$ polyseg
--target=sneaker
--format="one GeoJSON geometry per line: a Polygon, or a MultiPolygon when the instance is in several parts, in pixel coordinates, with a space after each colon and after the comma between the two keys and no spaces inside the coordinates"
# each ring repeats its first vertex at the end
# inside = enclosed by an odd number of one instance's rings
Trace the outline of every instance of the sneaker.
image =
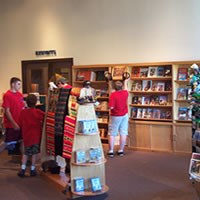
{"type": "Polygon", "coordinates": [[[20,177],[25,177],[25,170],[21,169],[18,173],[17,175],[20,177]]]}
{"type": "Polygon", "coordinates": [[[120,156],[124,156],[124,152],[121,150],[120,150],[116,153],[120,156]]]}
{"type": "Polygon", "coordinates": [[[111,158],[113,158],[114,157],[114,153],[111,151],[110,151],[106,154],[111,158]]]}
{"type": "Polygon", "coordinates": [[[37,174],[36,170],[31,170],[30,172],[30,176],[36,176],[37,174]]]}

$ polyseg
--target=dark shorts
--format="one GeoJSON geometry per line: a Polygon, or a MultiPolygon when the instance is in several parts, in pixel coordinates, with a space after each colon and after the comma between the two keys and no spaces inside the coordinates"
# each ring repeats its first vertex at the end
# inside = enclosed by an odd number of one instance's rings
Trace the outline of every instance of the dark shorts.
{"type": "Polygon", "coordinates": [[[5,133],[5,142],[7,142],[18,141],[22,139],[22,137],[21,130],[16,130],[12,128],[6,128],[5,133]]]}
{"type": "Polygon", "coordinates": [[[38,154],[40,151],[40,145],[38,144],[36,144],[28,147],[24,147],[24,154],[28,156],[33,156],[31,155],[38,154]]]}

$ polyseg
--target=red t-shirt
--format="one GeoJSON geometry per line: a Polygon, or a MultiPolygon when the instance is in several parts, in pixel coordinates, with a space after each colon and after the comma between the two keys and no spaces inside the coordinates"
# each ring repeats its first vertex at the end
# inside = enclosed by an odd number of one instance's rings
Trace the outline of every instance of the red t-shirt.
{"type": "Polygon", "coordinates": [[[113,92],[112,92],[109,99],[109,106],[110,108],[113,107],[113,109],[111,109],[111,116],[123,116],[128,113],[128,107],[127,103],[128,97],[128,91],[126,90],[121,90],[113,92]]]}
{"type": "MultiPolygon", "coordinates": [[[[9,108],[13,118],[16,122],[18,125],[19,121],[19,116],[22,109],[24,109],[25,103],[24,105],[23,95],[19,92],[15,92],[15,93],[10,90],[9,90],[4,94],[3,98],[3,102],[2,107],[5,108],[9,108]]],[[[13,128],[12,124],[11,123],[7,118],[5,114],[4,116],[4,124],[5,128],[13,128]]]]}
{"type": "Polygon", "coordinates": [[[21,111],[21,112],[19,120],[19,125],[22,131],[22,137],[24,142],[24,146],[26,147],[31,146],[35,144],[40,144],[41,139],[42,131],[44,116],[44,112],[38,109],[34,108],[28,108],[26,109],[21,111]]]}
{"type": "Polygon", "coordinates": [[[72,87],[72,86],[68,84],[63,87],[63,88],[67,89],[71,89],[72,87]]]}

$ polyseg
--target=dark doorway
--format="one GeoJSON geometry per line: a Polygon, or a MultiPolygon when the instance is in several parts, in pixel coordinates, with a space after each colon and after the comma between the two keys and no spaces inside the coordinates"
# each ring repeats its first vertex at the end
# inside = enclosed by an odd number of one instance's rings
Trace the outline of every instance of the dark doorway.
{"type": "Polygon", "coordinates": [[[22,61],[22,75],[23,93],[38,92],[41,94],[47,94],[48,90],[48,82],[50,78],[56,74],[59,74],[65,77],[70,85],[72,84],[72,74],[73,58],[64,58],[60,59],[54,59],[34,60],[28,60],[22,61]]]}

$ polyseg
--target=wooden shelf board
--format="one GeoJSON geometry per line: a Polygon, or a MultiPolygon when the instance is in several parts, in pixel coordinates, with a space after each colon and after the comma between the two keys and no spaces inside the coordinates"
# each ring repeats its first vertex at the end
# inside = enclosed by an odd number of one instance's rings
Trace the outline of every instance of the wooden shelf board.
{"type": "Polygon", "coordinates": [[[172,122],[172,119],[161,119],[147,118],[143,119],[145,118],[130,118],[130,120],[135,120],[148,121],[161,121],[172,122]]]}
{"type": "Polygon", "coordinates": [[[162,81],[168,80],[172,80],[172,76],[167,76],[169,77],[132,77],[131,80],[153,80],[151,81],[158,80],[164,80],[162,81]]]}
{"type": "Polygon", "coordinates": [[[146,104],[148,105],[133,104],[129,104],[129,106],[136,107],[146,107],[155,108],[153,107],[157,108],[155,107],[166,108],[172,108],[172,105],[150,105],[146,104]]]}
{"type": "Polygon", "coordinates": [[[130,93],[139,94],[172,94],[172,91],[129,91],[130,93]]]}
{"type": "Polygon", "coordinates": [[[189,103],[189,100],[185,99],[175,99],[176,102],[184,102],[189,103]]]}
{"type": "Polygon", "coordinates": [[[109,110],[101,110],[95,109],[96,112],[109,112],[109,110]]]}
{"type": "Polygon", "coordinates": [[[175,83],[182,84],[189,84],[189,80],[175,80],[175,83]]]}
{"type": "Polygon", "coordinates": [[[175,120],[176,122],[185,123],[192,123],[192,121],[190,120],[175,120]]]}

